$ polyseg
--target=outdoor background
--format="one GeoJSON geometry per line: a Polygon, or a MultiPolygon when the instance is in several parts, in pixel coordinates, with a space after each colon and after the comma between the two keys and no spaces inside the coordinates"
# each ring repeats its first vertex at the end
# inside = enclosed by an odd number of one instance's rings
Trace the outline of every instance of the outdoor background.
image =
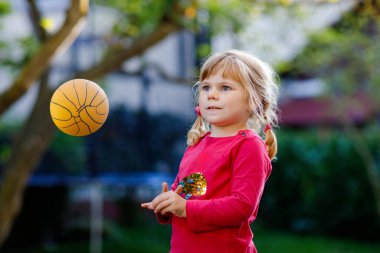
{"type": "Polygon", "coordinates": [[[162,181],[172,182],[186,146],[186,134],[195,118],[192,86],[196,81],[202,61],[210,54],[233,48],[252,53],[273,66],[279,76],[280,96],[279,104],[280,120],[276,132],[279,146],[277,159],[273,161],[273,171],[267,183],[257,219],[252,226],[254,240],[259,252],[352,253],[380,252],[380,2],[376,0],[168,0],[11,0],[0,0],[0,251],[6,253],[68,252],[72,253],[169,252],[170,226],[159,226],[152,212],[140,208],[140,203],[150,200],[161,191],[162,181]],[[75,78],[84,78],[98,83],[109,97],[110,113],[104,126],[94,134],[84,137],[72,137],[57,130],[50,117],[49,107],[52,94],[62,83],[75,78]]]}

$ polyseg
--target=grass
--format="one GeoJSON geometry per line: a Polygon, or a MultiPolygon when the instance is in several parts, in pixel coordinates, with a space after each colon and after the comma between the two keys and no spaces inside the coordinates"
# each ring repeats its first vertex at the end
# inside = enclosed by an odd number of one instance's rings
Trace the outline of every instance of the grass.
{"type": "MultiPolygon", "coordinates": [[[[335,239],[317,236],[292,234],[287,232],[274,231],[263,229],[255,229],[255,243],[260,253],[276,253],[281,252],[288,253],[375,253],[380,252],[380,243],[376,244],[363,243],[347,240],[335,239]]],[[[102,253],[143,253],[147,252],[154,253],[166,253],[169,251],[170,231],[170,226],[153,226],[149,228],[127,229],[116,224],[112,223],[107,223],[106,228],[108,236],[103,245],[102,253]]],[[[38,248],[33,249],[13,250],[6,250],[1,252],[6,253],[88,253],[89,249],[88,242],[83,243],[69,243],[62,245],[58,245],[55,249],[51,248],[50,250],[38,248]]]]}
{"type": "Polygon", "coordinates": [[[259,229],[255,234],[255,244],[259,252],[268,253],[288,252],[295,253],[371,253],[380,252],[380,243],[375,244],[359,242],[349,240],[337,239],[308,235],[300,235],[283,232],[264,230],[259,229]]]}

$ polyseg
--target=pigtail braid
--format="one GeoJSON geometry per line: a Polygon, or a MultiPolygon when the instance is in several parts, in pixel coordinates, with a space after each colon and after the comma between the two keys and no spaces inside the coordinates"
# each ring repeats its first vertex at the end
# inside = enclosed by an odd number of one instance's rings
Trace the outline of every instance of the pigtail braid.
{"type": "Polygon", "coordinates": [[[188,132],[187,137],[187,145],[190,146],[191,146],[197,143],[207,132],[207,130],[204,125],[204,121],[202,117],[200,116],[198,116],[194,123],[192,127],[188,132]]]}
{"type": "Polygon", "coordinates": [[[271,129],[266,129],[265,132],[265,143],[267,150],[269,158],[272,160],[274,159],[277,153],[277,139],[275,134],[273,130],[271,129]]]}
{"type": "Polygon", "coordinates": [[[275,134],[272,128],[272,126],[277,125],[277,120],[276,113],[277,109],[277,105],[276,101],[271,103],[267,98],[262,99],[262,104],[264,113],[264,122],[266,122],[265,130],[264,131],[265,137],[265,141],[264,141],[266,146],[269,158],[272,160],[274,159],[277,153],[277,139],[275,134]]]}

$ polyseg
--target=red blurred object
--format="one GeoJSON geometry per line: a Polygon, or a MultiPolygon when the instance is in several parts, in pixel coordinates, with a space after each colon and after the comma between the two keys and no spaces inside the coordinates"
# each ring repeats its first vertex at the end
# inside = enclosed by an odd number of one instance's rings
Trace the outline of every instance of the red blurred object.
{"type": "Polygon", "coordinates": [[[363,125],[375,117],[376,113],[374,104],[366,94],[359,94],[345,100],[347,102],[341,102],[344,100],[337,100],[332,97],[306,98],[298,99],[291,99],[280,102],[280,125],[296,127],[321,126],[330,126],[343,125],[345,115],[348,119],[356,125],[363,125]]]}

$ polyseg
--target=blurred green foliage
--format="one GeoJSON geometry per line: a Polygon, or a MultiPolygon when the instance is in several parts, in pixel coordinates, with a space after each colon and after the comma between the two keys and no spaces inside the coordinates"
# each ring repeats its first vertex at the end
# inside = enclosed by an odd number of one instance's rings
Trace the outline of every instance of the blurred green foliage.
{"type": "MultiPolygon", "coordinates": [[[[347,129],[323,129],[294,131],[283,129],[279,134],[279,162],[275,163],[273,173],[268,186],[268,199],[264,198],[264,215],[267,222],[275,226],[292,229],[296,231],[346,236],[368,240],[380,240],[380,221],[376,214],[375,199],[368,177],[365,164],[355,150],[347,129]]],[[[321,78],[327,83],[326,95],[334,101],[337,112],[342,113],[339,109],[357,106],[351,98],[354,94],[365,93],[369,99],[368,103],[373,111],[364,128],[356,127],[355,138],[363,140],[370,150],[370,157],[379,171],[380,165],[380,140],[378,118],[380,106],[380,72],[376,69],[380,64],[380,22],[378,5],[368,0],[367,4],[362,2],[351,11],[346,13],[336,24],[311,36],[308,46],[292,61],[280,65],[280,73],[293,79],[302,79],[321,78]]]]}
{"type": "Polygon", "coordinates": [[[0,59],[0,64],[3,67],[9,67],[9,71],[10,69],[14,75],[18,73],[16,72],[23,67],[22,66],[26,64],[34,55],[38,49],[39,43],[35,36],[29,36],[21,38],[16,40],[12,43],[6,42],[0,42],[0,53],[3,55],[0,59]],[[24,52],[21,55],[16,48],[20,49],[24,52]]]}
{"type": "MultiPolygon", "coordinates": [[[[273,162],[273,170],[268,182],[262,201],[259,217],[268,225],[305,233],[318,233],[328,235],[345,236],[365,240],[380,240],[380,222],[377,218],[374,197],[369,183],[364,165],[354,148],[349,138],[339,130],[320,129],[310,130],[294,130],[282,129],[278,135],[279,146],[278,161],[273,162]]],[[[363,131],[363,136],[378,164],[380,164],[380,136],[374,133],[376,127],[369,127],[363,131]]]]}
{"type": "Polygon", "coordinates": [[[364,253],[374,253],[380,251],[380,245],[376,244],[359,242],[328,237],[305,235],[301,235],[282,231],[258,228],[253,230],[255,235],[254,241],[257,248],[258,252],[273,253],[283,252],[300,253],[364,253]]]}
{"type": "Polygon", "coordinates": [[[15,138],[17,132],[20,128],[20,123],[18,122],[6,123],[0,122],[0,176],[1,174],[1,168],[8,159],[11,152],[11,147],[13,138],[15,138]]]}
{"type": "Polygon", "coordinates": [[[11,8],[9,2],[9,1],[4,0],[0,0],[0,16],[5,14],[9,13],[11,8]]]}
{"type": "Polygon", "coordinates": [[[359,90],[364,91],[375,98],[376,102],[380,97],[380,73],[377,68],[380,64],[380,25],[380,19],[361,9],[346,13],[340,21],[333,26],[325,29],[311,36],[309,44],[293,61],[285,63],[279,64],[280,72],[288,74],[293,77],[316,77],[324,79],[329,85],[327,91],[332,91],[347,95],[353,94],[359,90]]]}
{"type": "Polygon", "coordinates": [[[113,7],[120,11],[120,15],[118,17],[118,22],[115,24],[113,32],[119,36],[130,37],[134,38],[150,32],[158,25],[168,9],[169,9],[168,5],[173,1],[154,1],[150,0],[146,1],[130,0],[131,1],[111,0],[95,0],[94,3],[100,5],[113,7]]]}
{"type": "Polygon", "coordinates": [[[186,28],[195,31],[201,26],[208,26],[212,34],[216,34],[222,31],[231,30],[236,32],[243,28],[245,23],[251,15],[256,14],[261,10],[263,6],[269,6],[269,3],[261,3],[260,1],[244,0],[229,0],[221,2],[210,0],[204,0],[200,1],[192,0],[182,0],[178,1],[168,0],[161,1],[149,0],[144,1],[136,0],[131,0],[127,1],[121,0],[95,0],[94,3],[100,5],[109,6],[119,10],[124,14],[119,16],[119,21],[114,28],[118,35],[124,35],[128,37],[136,37],[151,31],[158,25],[160,21],[170,18],[174,19],[186,28]],[[173,13],[173,9],[175,11],[183,9],[185,13],[173,13]]]}
{"type": "MultiPolygon", "coordinates": [[[[9,13],[10,11],[10,6],[9,2],[4,0],[0,0],[0,20],[1,21],[2,16],[3,16],[9,13]]],[[[0,40],[0,55],[2,55],[7,51],[4,51],[4,48],[6,48],[7,44],[1,37],[0,40]]],[[[2,25],[1,23],[0,21],[0,23],[0,29],[2,25]]],[[[3,55],[0,59],[0,61],[3,57],[3,55]]]]}
{"type": "MultiPolygon", "coordinates": [[[[202,33],[205,37],[209,38],[221,33],[237,33],[243,29],[251,17],[272,10],[276,4],[282,4],[281,1],[274,3],[256,0],[228,0],[223,2],[211,0],[181,0],[177,1],[169,0],[158,1],[152,0],[131,0],[127,1],[121,0],[94,0],[95,5],[110,7],[119,11],[119,15],[115,15],[116,21],[111,34],[107,35],[109,46],[115,48],[124,47],[134,39],[145,35],[157,28],[158,25],[169,21],[174,21],[183,28],[196,34],[202,33]]],[[[208,42],[199,42],[199,47],[197,51],[197,57],[202,58],[209,55],[212,51],[208,42]]]]}

